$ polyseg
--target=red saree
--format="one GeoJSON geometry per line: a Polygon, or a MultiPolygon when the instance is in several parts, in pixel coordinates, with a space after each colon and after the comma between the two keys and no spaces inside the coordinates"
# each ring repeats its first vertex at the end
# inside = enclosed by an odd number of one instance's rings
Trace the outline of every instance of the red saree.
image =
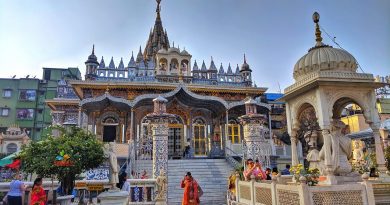
{"type": "Polygon", "coordinates": [[[30,205],[45,205],[46,199],[46,194],[44,190],[41,186],[34,186],[34,187],[31,192],[31,200],[30,205]]]}
{"type": "Polygon", "coordinates": [[[195,180],[191,179],[185,179],[187,180],[182,180],[181,185],[182,188],[184,188],[184,192],[182,201],[182,205],[199,205],[198,186],[197,182],[195,180]]]}

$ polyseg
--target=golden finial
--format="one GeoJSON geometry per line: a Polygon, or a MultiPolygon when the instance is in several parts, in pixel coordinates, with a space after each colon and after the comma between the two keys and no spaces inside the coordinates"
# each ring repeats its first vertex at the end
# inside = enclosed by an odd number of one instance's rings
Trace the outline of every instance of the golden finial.
{"type": "Polygon", "coordinates": [[[320,18],[320,16],[318,12],[314,12],[312,17],[314,22],[316,25],[315,33],[316,37],[316,47],[319,46],[323,46],[321,34],[320,28],[318,23],[320,18]]]}

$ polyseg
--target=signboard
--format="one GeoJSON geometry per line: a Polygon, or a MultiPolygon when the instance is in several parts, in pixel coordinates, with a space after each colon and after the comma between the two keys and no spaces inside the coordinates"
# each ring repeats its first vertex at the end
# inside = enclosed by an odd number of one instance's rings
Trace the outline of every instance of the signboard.
{"type": "Polygon", "coordinates": [[[104,188],[103,184],[87,184],[87,190],[92,191],[102,191],[104,188]]]}

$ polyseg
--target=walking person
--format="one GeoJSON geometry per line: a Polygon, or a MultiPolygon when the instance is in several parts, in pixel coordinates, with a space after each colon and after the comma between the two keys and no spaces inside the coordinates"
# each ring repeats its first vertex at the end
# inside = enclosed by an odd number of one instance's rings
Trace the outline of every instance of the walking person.
{"type": "Polygon", "coordinates": [[[33,185],[31,193],[31,198],[30,205],[45,205],[47,201],[47,198],[45,190],[42,187],[42,178],[36,178],[33,185]]]}
{"type": "Polygon", "coordinates": [[[22,197],[26,187],[25,186],[23,182],[21,180],[21,175],[18,173],[16,173],[14,177],[14,180],[11,181],[10,186],[10,190],[7,195],[7,200],[9,205],[22,205],[22,197]]]}
{"type": "Polygon", "coordinates": [[[181,188],[184,188],[184,192],[182,201],[182,205],[199,205],[201,195],[203,195],[203,192],[195,179],[192,178],[191,172],[187,172],[187,173],[184,178],[181,182],[181,188]]]}

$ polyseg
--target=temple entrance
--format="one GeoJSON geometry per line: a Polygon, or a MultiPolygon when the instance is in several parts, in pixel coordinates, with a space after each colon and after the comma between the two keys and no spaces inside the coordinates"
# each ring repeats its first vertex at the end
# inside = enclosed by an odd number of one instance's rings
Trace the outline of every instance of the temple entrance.
{"type": "Polygon", "coordinates": [[[102,122],[103,130],[103,142],[115,142],[117,139],[117,129],[119,125],[119,121],[116,117],[112,116],[108,116],[108,117],[103,118],[102,122]]]}
{"type": "Polygon", "coordinates": [[[118,126],[108,125],[106,126],[104,126],[103,131],[103,142],[114,142],[116,138],[116,127],[118,126]]]}
{"type": "Polygon", "coordinates": [[[206,126],[203,124],[193,125],[194,133],[194,139],[193,137],[194,145],[194,152],[195,156],[205,156],[207,155],[206,150],[207,143],[206,142],[206,126]]]}
{"type": "Polygon", "coordinates": [[[183,139],[182,138],[183,134],[182,130],[182,125],[170,125],[168,136],[168,157],[172,159],[178,159],[182,158],[183,149],[182,148],[183,139]]]}

